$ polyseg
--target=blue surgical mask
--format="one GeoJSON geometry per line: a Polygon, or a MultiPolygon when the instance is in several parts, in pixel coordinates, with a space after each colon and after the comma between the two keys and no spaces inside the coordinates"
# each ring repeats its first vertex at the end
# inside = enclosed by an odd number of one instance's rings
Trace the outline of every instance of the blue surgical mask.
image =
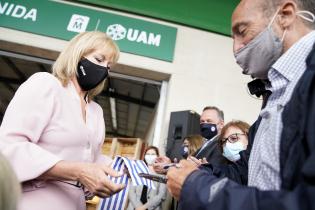
{"type": "Polygon", "coordinates": [[[212,139],[214,137],[218,134],[217,125],[215,124],[207,123],[203,123],[201,124],[200,125],[200,130],[201,136],[208,140],[212,139]]]}
{"type": "Polygon", "coordinates": [[[245,149],[244,145],[240,142],[231,143],[227,141],[223,148],[223,156],[227,158],[229,160],[233,162],[235,162],[239,160],[240,159],[240,155],[239,153],[245,149]]]}
{"type": "Polygon", "coordinates": [[[187,145],[182,145],[180,149],[180,153],[182,156],[182,157],[186,159],[188,157],[189,153],[189,149],[187,145]]]}

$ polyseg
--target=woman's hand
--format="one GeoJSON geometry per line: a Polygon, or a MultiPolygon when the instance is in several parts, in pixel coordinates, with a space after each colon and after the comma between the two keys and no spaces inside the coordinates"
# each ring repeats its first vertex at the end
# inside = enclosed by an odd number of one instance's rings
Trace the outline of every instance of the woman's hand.
{"type": "Polygon", "coordinates": [[[123,175],[123,173],[119,173],[104,164],[73,162],[64,161],[60,161],[39,177],[39,179],[48,180],[63,180],[68,181],[66,180],[78,181],[82,184],[92,193],[98,196],[103,198],[108,197],[118,192],[126,186],[122,184],[116,184],[109,180],[108,175],[116,177],[123,175]]]}
{"type": "Polygon", "coordinates": [[[109,180],[110,179],[106,176],[109,175],[114,177],[118,177],[124,174],[120,173],[107,166],[102,164],[88,163],[82,163],[82,166],[79,172],[78,177],[78,181],[82,184],[92,193],[100,197],[105,198],[103,197],[108,197],[118,192],[126,186],[122,184],[116,184],[109,180]]]}

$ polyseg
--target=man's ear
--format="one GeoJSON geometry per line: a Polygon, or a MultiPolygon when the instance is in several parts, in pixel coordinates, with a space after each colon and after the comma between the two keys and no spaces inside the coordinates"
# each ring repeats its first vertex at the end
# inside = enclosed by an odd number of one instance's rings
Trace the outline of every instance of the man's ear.
{"type": "Polygon", "coordinates": [[[296,12],[297,14],[298,8],[297,4],[293,1],[285,1],[282,5],[280,9],[280,16],[278,20],[278,22],[280,26],[283,30],[288,28],[296,21],[297,17],[296,12]]]}
{"type": "Polygon", "coordinates": [[[220,132],[224,126],[224,121],[222,120],[221,119],[218,125],[220,132]]]}

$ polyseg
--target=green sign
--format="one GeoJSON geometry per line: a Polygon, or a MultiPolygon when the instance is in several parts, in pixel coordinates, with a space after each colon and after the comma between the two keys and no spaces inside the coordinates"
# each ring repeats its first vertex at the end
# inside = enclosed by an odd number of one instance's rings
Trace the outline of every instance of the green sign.
{"type": "Polygon", "coordinates": [[[115,40],[120,47],[121,51],[163,60],[172,61],[173,59],[177,30],[176,28],[142,20],[114,14],[93,9],[86,8],[75,5],[59,2],[43,0],[30,0],[26,1],[14,0],[0,0],[0,26],[33,33],[68,40],[80,32],[97,30],[105,32],[115,40]]]}
{"type": "Polygon", "coordinates": [[[233,11],[241,0],[168,0],[78,0],[78,1],[114,9],[151,17],[156,18],[189,26],[229,36],[231,35],[231,16],[233,11]]]}

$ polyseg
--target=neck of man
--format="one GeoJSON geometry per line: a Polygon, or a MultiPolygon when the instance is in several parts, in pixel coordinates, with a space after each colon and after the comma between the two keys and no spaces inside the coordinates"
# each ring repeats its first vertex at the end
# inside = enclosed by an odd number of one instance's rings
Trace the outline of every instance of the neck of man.
{"type": "Polygon", "coordinates": [[[312,31],[312,29],[303,25],[296,25],[294,28],[294,30],[287,31],[286,33],[286,37],[283,39],[285,40],[283,44],[284,44],[284,53],[288,50],[297,42],[303,37],[312,31]]]}
{"type": "Polygon", "coordinates": [[[220,135],[219,132],[218,134],[212,137],[211,139],[206,139],[205,137],[206,142],[207,142],[213,139],[219,135],[220,135]]]}

